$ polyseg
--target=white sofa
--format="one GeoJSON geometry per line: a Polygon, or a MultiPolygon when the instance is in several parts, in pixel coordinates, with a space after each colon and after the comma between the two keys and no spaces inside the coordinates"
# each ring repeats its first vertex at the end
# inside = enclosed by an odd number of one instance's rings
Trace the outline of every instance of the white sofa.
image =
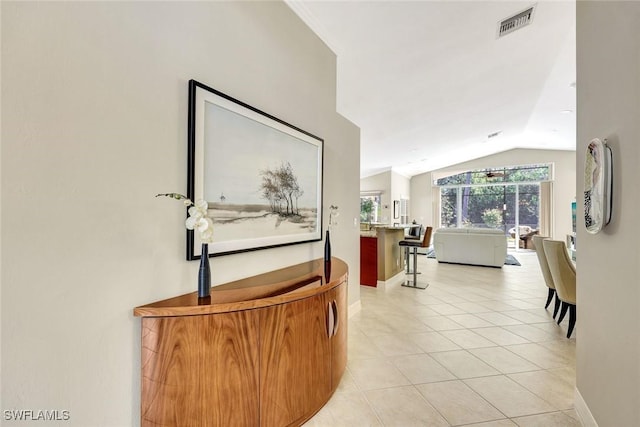
{"type": "Polygon", "coordinates": [[[507,253],[507,238],[502,230],[474,228],[440,228],[435,231],[433,241],[435,256],[439,262],[467,264],[484,266],[503,267],[507,253]]]}

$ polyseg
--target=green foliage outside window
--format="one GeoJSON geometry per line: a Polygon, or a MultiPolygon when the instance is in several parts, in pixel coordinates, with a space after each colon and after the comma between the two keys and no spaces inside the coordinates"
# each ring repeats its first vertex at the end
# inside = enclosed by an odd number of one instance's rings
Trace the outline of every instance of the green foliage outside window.
{"type": "Polygon", "coordinates": [[[373,212],[374,206],[374,201],[370,198],[361,198],[360,221],[363,222],[371,222],[371,216],[373,212]]]}
{"type": "Polygon", "coordinates": [[[550,165],[529,165],[520,167],[488,169],[464,172],[437,180],[437,185],[441,187],[441,227],[455,227],[459,224],[464,227],[482,227],[495,228],[507,230],[515,226],[516,220],[516,186],[518,193],[518,224],[537,228],[539,224],[539,181],[550,180],[550,165]]]}
{"type": "Polygon", "coordinates": [[[497,209],[487,209],[482,213],[482,218],[487,227],[494,229],[500,229],[503,223],[502,214],[502,210],[497,209]]]}
{"type": "Polygon", "coordinates": [[[436,183],[439,186],[469,184],[490,184],[546,181],[550,179],[550,165],[535,165],[506,168],[491,168],[466,172],[438,179],[436,183]]]}

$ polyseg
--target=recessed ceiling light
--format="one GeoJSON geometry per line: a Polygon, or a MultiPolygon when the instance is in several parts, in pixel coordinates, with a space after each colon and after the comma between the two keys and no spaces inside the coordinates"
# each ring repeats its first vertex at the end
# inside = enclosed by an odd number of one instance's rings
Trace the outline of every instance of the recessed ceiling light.
{"type": "Polygon", "coordinates": [[[573,110],[569,109],[565,109],[567,110],[562,110],[561,113],[565,114],[569,114],[573,113],[573,110]]]}

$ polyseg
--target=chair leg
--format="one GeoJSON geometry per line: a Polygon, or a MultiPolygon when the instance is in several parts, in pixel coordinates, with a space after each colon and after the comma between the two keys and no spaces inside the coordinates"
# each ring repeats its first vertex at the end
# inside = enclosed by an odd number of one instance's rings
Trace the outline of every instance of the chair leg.
{"type": "Polygon", "coordinates": [[[559,310],[561,302],[556,291],[555,296],[555,305],[553,314],[553,318],[555,319],[559,310]]]}
{"type": "Polygon", "coordinates": [[[547,309],[550,304],[551,300],[552,300],[555,293],[555,290],[551,288],[548,288],[548,295],[547,300],[545,305],[545,309],[547,309]]]}
{"type": "Polygon", "coordinates": [[[569,325],[567,334],[567,338],[570,338],[576,322],[576,306],[572,304],[569,304],[570,315],[569,320],[569,325]]]}
{"type": "Polygon", "coordinates": [[[406,271],[405,273],[410,275],[421,274],[421,272],[417,271],[417,247],[405,247],[405,257],[406,271]],[[410,261],[413,257],[413,267],[410,261]]]}
{"type": "Polygon", "coordinates": [[[569,304],[563,301],[562,304],[562,306],[559,318],[558,317],[557,324],[559,325],[561,323],[565,316],[568,308],[569,308],[569,304]]]}
{"type": "Polygon", "coordinates": [[[413,279],[414,285],[418,286],[417,285],[417,276],[416,278],[417,272],[417,248],[413,247],[415,248],[412,248],[413,254],[413,279]]]}
{"type": "Polygon", "coordinates": [[[405,247],[404,252],[405,250],[405,260],[406,270],[406,274],[408,274],[410,273],[409,254],[409,247],[405,247]]]}
{"type": "Polygon", "coordinates": [[[405,280],[402,286],[420,289],[424,290],[428,287],[428,283],[424,284],[418,285],[417,280],[417,274],[421,274],[417,270],[417,247],[410,247],[413,260],[413,269],[411,270],[407,269],[407,273],[413,275],[413,280],[405,280]]]}

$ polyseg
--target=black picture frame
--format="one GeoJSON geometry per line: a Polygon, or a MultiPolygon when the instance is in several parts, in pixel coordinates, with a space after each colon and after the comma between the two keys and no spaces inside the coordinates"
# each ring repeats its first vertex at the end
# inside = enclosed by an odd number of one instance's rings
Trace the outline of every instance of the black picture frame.
{"type": "MultiPolygon", "coordinates": [[[[284,121],[197,81],[189,80],[187,196],[194,201],[202,199],[209,203],[208,215],[214,222],[214,240],[209,245],[209,257],[213,257],[322,240],[322,209],[324,140],[284,121]]],[[[201,259],[201,243],[196,232],[187,229],[186,254],[188,260],[201,259]]]]}

